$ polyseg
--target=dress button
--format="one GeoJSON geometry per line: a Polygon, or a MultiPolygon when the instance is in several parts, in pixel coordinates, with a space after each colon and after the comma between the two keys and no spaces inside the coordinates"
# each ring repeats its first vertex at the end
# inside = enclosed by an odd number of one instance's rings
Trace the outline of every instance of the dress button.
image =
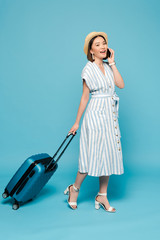
{"type": "Polygon", "coordinates": [[[112,87],[110,86],[109,86],[110,88],[112,87]]]}
{"type": "Polygon", "coordinates": [[[119,141],[116,142],[119,144],[119,141]]]}
{"type": "Polygon", "coordinates": [[[115,135],[118,136],[118,134],[115,135]]]}
{"type": "Polygon", "coordinates": [[[114,127],[117,129],[117,126],[114,127]]]}
{"type": "Polygon", "coordinates": [[[119,148],[118,150],[120,151],[122,149],[119,148]]]}
{"type": "Polygon", "coordinates": [[[116,119],[113,120],[116,121],[116,119]]]}
{"type": "Polygon", "coordinates": [[[115,112],[112,113],[115,114],[115,112]]]}
{"type": "Polygon", "coordinates": [[[116,105],[113,104],[112,106],[114,107],[116,105]]]}
{"type": "Polygon", "coordinates": [[[112,98],[113,100],[113,97],[112,98]]]}

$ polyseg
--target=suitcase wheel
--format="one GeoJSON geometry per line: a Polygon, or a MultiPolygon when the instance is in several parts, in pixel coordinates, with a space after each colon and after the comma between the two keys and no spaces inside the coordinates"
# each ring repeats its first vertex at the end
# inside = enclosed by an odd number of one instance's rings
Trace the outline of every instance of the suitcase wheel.
{"type": "Polygon", "coordinates": [[[10,195],[6,192],[4,192],[2,195],[3,198],[5,199],[10,195]]]}
{"type": "Polygon", "coordinates": [[[13,211],[14,210],[17,210],[19,208],[19,204],[18,203],[14,203],[12,206],[13,211]]]}

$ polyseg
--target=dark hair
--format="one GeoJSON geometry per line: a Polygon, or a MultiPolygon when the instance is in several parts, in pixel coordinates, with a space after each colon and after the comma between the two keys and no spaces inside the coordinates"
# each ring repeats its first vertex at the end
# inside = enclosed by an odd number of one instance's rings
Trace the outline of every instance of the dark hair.
{"type": "MultiPolygon", "coordinates": [[[[87,59],[92,62],[94,61],[92,58],[92,54],[90,52],[94,39],[98,37],[102,37],[105,41],[106,43],[106,39],[101,35],[96,35],[98,36],[93,37],[90,41],[88,45],[88,48],[87,59]]],[[[108,58],[108,57],[107,55],[104,59],[103,57],[104,60],[108,58]]]]}

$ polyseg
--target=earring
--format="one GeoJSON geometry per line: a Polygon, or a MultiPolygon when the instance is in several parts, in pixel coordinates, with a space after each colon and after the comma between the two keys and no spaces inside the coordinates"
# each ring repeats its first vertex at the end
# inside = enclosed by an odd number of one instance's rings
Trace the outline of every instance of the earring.
{"type": "Polygon", "coordinates": [[[94,58],[94,54],[92,52],[92,59],[95,60],[94,58]]]}

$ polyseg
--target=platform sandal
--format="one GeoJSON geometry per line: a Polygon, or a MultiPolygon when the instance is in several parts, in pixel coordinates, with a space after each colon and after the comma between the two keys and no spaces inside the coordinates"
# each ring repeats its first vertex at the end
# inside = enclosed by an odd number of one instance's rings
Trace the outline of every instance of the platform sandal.
{"type": "Polygon", "coordinates": [[[77,202],[71,202],[69,201],[70,197],[70,187],[73,186],[74,190],[77,192],[79,192],[79,188],[76,188],[74,184],[72,184],[68,186],[64,192],[65,195],[69,195],[68,200],[67,201],[69,205],[73,210],[77,209],[77,202]],[[76,208],[71,207],[73,206],[76,206],[76,208]]]}
{"type": "Polygon", "coordinates": [[[117,210],[115,208],[110,206],[107,210],[105,206],[102,202],[97,201],[97,197],[100,196],[107,196],[107,193],[99,193],[99,191],[95,198],[95,209],[98,209],[96,210],[100,209],[101,205],[103,207],[105,211],[111,212],[115,212],[117,210]]]}

